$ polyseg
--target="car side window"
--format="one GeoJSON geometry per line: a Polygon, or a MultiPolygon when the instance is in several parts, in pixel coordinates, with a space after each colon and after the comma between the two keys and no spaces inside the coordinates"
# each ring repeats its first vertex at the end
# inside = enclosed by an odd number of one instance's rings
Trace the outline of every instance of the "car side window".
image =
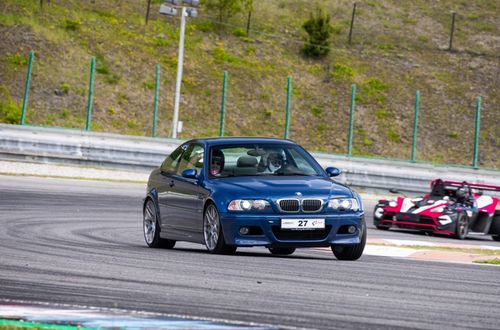
{"type": "Polygon", "coordinates": [[[177,174],[180,176],[185,169],[196,169],[198,174],[202,173],[203,165],[204,149],[202,145],[196,144],[191,144],[181,158],[180,163],[177,170],[177,174]]]}
{"type": "Polygon", "coordinates": [[[171,174],[176,173],[176,171],[182,156],[187,147],[187,145],[182,145],[173,151],[164,161],[161,166],[161,170],[162,172],[173,173],[171,174]]]}

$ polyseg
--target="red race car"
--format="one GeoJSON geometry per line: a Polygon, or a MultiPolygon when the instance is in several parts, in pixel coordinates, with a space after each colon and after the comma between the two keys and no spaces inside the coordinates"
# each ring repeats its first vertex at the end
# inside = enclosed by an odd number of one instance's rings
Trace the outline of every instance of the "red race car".
{"type": "Polygon", "coordinates": [[[373,218],[376,228],[384,230],[394,227],[450,235],[460,239],[464,239],[470,234],[491,235],[495,241],[500,241],[500,217],[499,198],[494,196],[490,192],[487,196],[483,191],[494,192],[500,192],[500,186],[436,179],[430,182],[431,192],[419,198],[398,197],[394,199],[382,199],[375,205],[373,218]]]}

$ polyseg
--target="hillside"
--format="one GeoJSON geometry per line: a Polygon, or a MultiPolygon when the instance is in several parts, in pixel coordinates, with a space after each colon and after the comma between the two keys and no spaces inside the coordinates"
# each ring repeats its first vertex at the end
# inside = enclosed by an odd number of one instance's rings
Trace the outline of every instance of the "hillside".
{"type": "MultiPolygon", "coordinates": [[[[293,77],[292,114],[290,137],[311,150],[346,154],[351,84],[357,85],[353,149],[355,155],[409,160],[411,152],[415,91],[421,91],[417,160],[427,162],[470,165],[472,161],[476,96],[482,96],[479,166],[489,168],[500,168],[500,3],[495,0],[446,0],[438,1],[358,0],[352,45],[347,44],[352,8],[352,1],[254,0],[250,34],[245,35],[247,13],[240,13],[221,26],[214,13],[202,7],[197,18],[188,18],[186,37],[180,119],[185,124],[179,139],[218,135],[223,70],[229,73],[225,135],[254,135],[282,137],[284,132],[287,76],[293,77]],[[320,60],[305,58],[301,51],[306,36],[301,26],[320,3],[330,14],[333,27],[332,50],[326,58],[320,60]],[[452,52],[448,52],[451,12],[458,13],[452,52]]],[[[97,57],[92,130],[150,136],[152,127],[155,65],[161,64],[161,86],[158,130],[161,137],[170,135],[176,75],[179,19],[158,15],[159,1],[154,1],[148,26],[144,25],[145,1],[125,0],[52,0],[41,9],[37,0],[1,0],[0,8],[0,121],[17,123],[20,117],[29,50],[35,50],[35,57],[27,117],[28,124],[81,128],[85,126],[90,57],[97,57]]]]}

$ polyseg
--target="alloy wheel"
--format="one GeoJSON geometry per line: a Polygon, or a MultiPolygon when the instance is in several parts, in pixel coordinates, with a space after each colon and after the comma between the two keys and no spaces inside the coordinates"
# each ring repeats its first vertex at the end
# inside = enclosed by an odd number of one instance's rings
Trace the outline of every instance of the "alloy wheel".
{"type": "Polygon", "coordinates": [[[209,205],[205,213],[204,229],[204,233],[205,243],[209,251],[213,251],[216,247],[219,239],[219,218],[218,213],[214,205],[209,205]]]}
{"type": "Polygon", "coordinates": [[[146,205],[145,209],[144,210],[144,218],[143,222],[144,236],[147,244],[149,245],[153,244],[156,232],[156,210],[152,201],[150,200],[149,200],[146,205]]]}

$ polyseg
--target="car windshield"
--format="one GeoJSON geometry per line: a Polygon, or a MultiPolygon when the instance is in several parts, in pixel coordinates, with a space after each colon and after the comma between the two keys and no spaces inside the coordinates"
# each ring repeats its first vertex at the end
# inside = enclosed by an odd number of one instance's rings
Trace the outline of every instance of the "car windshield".
{"type": "Polygon", "coordinates": [[[285,144],[248,144],[234,145],[228,145],[214,146],[210,148],[209,173],[211,178],[241,176],[316,176],[323,175],[315,162],[309,154],[303,149],[297,145],[285,144]]]}

